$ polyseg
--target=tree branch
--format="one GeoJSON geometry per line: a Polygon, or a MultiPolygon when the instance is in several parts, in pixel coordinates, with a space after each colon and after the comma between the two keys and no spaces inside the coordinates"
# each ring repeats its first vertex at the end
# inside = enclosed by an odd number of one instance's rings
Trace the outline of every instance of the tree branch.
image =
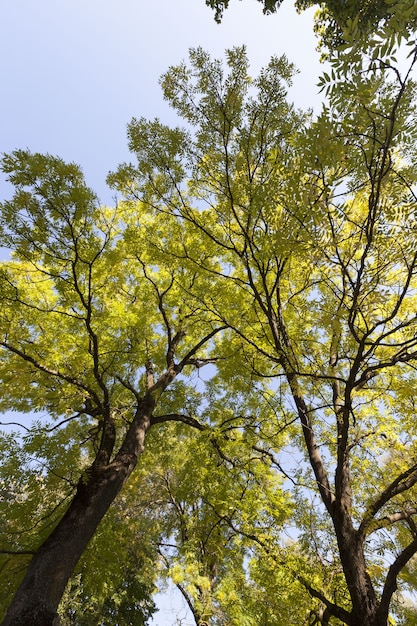
{"type": "Polygon", "coordinates": [[[172,421],[176,422],[180,422],[188,425],[193,427],[200,431],[205,431],[208,427],[200,423],[199,421],[192,417],[184,414],[173,413],[157,416],[152,416],[151,421],[151,425],[154,425],[172,421]]]}
{"type": "MultiPolygon", "coordinates": [[[[390,567],[386,579],[384,586],[378,611],[379,614],[384,620],[388,614],[390,604],[392,596],[397,589],[397,576],[405,566],[410,559],[417,553],[417,537],[415,537],[413,541],[401,552],[390,567]]],[[[382,619],[379,623],[383,623],[382,619]]]]}
{"type": "Polygon", "coordinates": [[[391,482],[375,501],[369,506],[368,506],[358,529],[358,533],[364,537],[366,534],[375,516],[380,509],[395,496],[406,491],[417,483],[417,464],[414,465],[399,475],[395,480],[391,482]]]}

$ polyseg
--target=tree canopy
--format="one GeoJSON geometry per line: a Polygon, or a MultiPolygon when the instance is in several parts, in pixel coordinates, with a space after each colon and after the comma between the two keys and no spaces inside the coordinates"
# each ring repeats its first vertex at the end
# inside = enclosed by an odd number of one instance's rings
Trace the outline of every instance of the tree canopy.
{"type": "MultiPolygon", "coordinates": [[[[319,38],[320,46],[326,50],[333,49],[345,43],[345,36],[354,23],[356,36],[366,38],[383,24],[393,23],[394,30],[399,33],[404,26],[400,26],[397,20],[399,16],[401,21],[404,17],[404,4],[406,4],[406,12],[409,11],[404,28],[414,30],[416,23],[416,18],[412,0],[406,3],[393,0],[349,0],[345,1],[335,0],[327,0],[323,2],[315,0],[295,0],[295,6],[299,12],[313,7],[317,7],[315,15],[315,31],[319,38]]],[[[230,0],[206,0],[206,4],[213,9],[215,20],[220,23],[224,13],[228,8],[230,0]]],[[[276,13],[284,0],[258,0],[263,6],[263,13],[268,14],[276,13]]]]}
{"type": "Polygon", "coordinates": [[[404,77],[389,61],[379,62],[377,44],[373,62],[349,55],[350,71],[344,65],[341,77],[323,78],[324,87],[330,80],[329,101],[318,118],[311,121],[288,105],[283,84],[291,79],[291,67],[285,58],[274,59],[255,81],[248,80],[244,50],[228,52],[229,74],[200,50],[191,52],[191,68],[183,65],[172,68],[161,80],[165,96],[180,116],[196,130],[177,141],[178,131],[144,120],[133,121],[129,129],[130,145],[138,164],[122,166],[110,180],[132,200],[136,197],[183,226],[182,251],[166,249],[167,253],[202,264],[195,251],[216,249],[215,258],[223,259],[221,268],[206,267],[217,287],[204,294],[203,304],[234,332],[227,336],[230,354],[241,354],[240,367],[269,383],[282,398],[282,411],[297,417],[301,426],[298,441],[308,464],[287,472],[296,485],[297,500],[321,539],[310,545],[311,557],[325,570],[324,581],[337,580],[338,591],[304,582],[311,594],[325,605],[326,618],[349,624],[385,624],[401,572],[417,549],[412,519],[415,513],[413,490],[417,475],[413,452],[413,407],[406,408],[414,378],[415,344],[415,287],[414,214],[415,86],[408,76],[416,61],[414,48],[404,77]],[[187,232],[200,237],[200,243],[187,246],[187,232]],[[308,493],[311,488],[316,494],[310,505],[308,493]],[[343,593],[340,578],[342,571],[346,587],[343,593]],[[169,150],[155,150],[156,146],[169,146],[169,150]],[[408,414],[411,427],[405,435],[408,414]]]}
{"type": "MultiPolygon", "coordinates": [[[[197,624],[219,626],[313,624],[368,626],[410,623],[417,615],[414,600],[417,544],[417,440],[414,393],[417,363],[416,151],[417,143],[415,66],[417,47],[410,37],[408,66],[396,62],[394,27],[387,22],[384,33],[368,39],[366,52],[355,44],[355,26],[345,32],[347,44],[331,58],[331,70],[320,79],[325,101],[319,115],[295,109],[286,93],[296,70],[285,56],[273,58],[255,79],[251,77],[245,47],[228,50],[222,62],[199,48],[191,50],[189,61],[170,68],[161,78],[163,94],[184,125],[170,128],[160,120],[133,119],[127,130],[132,159],[107,177],[117,196],[114,207],[102,206],[77,167],[52,156],[19,151],[3,156],[2,168],[15,188],[14,197],[1,203],[1,245],[11,253],[0,265],[0,410],[38,413],[32,425],[2,434],[0,443],[5,460],[0,469],[1,571],[7,578],[3,603],[4,626],[56,624],[60,613],[63,624],[145,623],[154,608],[150,599],[157,577],[173,580],[187,601],[197,624]]],[[[402,25],[411,18],[407,1],[396,14],[402,25]]]]}
{"type": "MultiPolygon", "coordinates": [[[[343,24],[348,19],[360,15],[363,20],[368,20],[374,23],[378,20],[384,18],[387,14],[389,4],[383,0],[367,0],[363,1],[357,0],[349,0],[346,2],[340,2],[337,0],[325,0],[325,2],[320,2],[313,0],[298,0],[294,3],[298,10],[303,10],[315,6],[324,6],[326,11],[334,20],[338,20],[343,24]]],[[[206,0],[206,4],[215,10],[215,20],[220,21],[224,12],[229,7],[229,0],[206,0]]],[[[281,5],[283,0],[258,0],[263,6],[263,11],[268,14],[275,13],[281,5]]]]}

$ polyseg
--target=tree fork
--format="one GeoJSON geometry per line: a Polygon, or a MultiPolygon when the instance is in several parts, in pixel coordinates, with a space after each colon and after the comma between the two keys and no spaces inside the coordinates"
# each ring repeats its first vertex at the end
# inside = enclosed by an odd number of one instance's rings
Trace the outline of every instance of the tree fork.
{"type": "MultiPolygon", "coordinates": [[[[136,465],[138,457],[143,448],[142,444],[138,454],[129,455],[122,460],[114,462],[108,466],[100,469],[93,465],[79,481],[76,493],[68,509],[53,531],[37,551],[30,563],[27,572],[14,597],[1,626],[56,626],[60,623],[57,609],[66,586],[79,560],[105,514],[115,499],[136,465]]],[[[142,423],[141,433],[136,433],[142,441],[147,430],[146,423],[142,423]]]]}

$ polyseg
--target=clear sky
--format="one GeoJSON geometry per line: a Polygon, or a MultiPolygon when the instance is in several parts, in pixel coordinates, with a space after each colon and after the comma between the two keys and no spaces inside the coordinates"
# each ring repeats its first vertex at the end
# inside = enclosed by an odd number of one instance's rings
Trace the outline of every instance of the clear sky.
{"type": "MultiPolygon", "coordinates": [[[[1,87],[0,110],[0,153],[22,148],[59,155],[82,166],[89,185],[97,191],[103,202],[110,203],[112,196],[104,184],[107,173],[129,157],[126,145],[126,125],[132,117],[159,117],[166,123],[174,118],[162,98],[158,77],[171,65],[186,59],[189,47],[201,46],[217,57],[221,57],[225,48],[246,44],[253,73],[257,73],[272,55],[286,54],[301,70],[291,91],[296,104],[305,108],[313,106],[319,102],[316,85],[320,70],[312,26],[312,11],[297,16],[290,0],[286,0],[275,16],[264,16],[260,4],[254,0],[232,1],[221,25],[215,24],[212,11],[199,0],[4,0],[0,9],[0,65],[1,87]]],[[[157,626],[187,625],[192,623],[169,590],[158,603],[161,608],[153,623],[157,626]],[[183,621],[176,621],[177,614],[183,621]]],[[[11,193],[0,178],[0,200],[11,193]]]]}
{"type": "Polygon", "coordinates": [[[254,0],[232,1],[221,25],[214,23],[213,13],[202,0],[46,0],[14,0],[2,3],[0,11],[0,70],[1,80],[0,121],[0,153],[20,148],[55,154],[81,165],[91,186],[97,191],[104,202],[112,202],[104,182],[107,172],[128,158],[126,143],[126,125],[133,116],[158,117],[167,122],[172,114],[163,100],[157,79],[169,66],[187,58],[188,49],[199,45],[220,58],[225,48],[246,43],[254,74],[267,63],[271,55],[285,53],[302,71],[296,82],[293,92],[297,105],[310,106],[315,100],[317,77],[320,71],[312,27],[312,12],[296,15],[291,0],[285,0],[277,15],[263,16],[261,4],[254,0]]]}

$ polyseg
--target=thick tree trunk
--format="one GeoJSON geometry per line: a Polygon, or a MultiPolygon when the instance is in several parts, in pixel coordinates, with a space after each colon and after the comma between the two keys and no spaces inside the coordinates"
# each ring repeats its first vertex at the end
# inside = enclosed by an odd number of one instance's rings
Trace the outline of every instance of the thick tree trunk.
{"type": "Polygon", "coordinates": [[[337,536],[340,556],[345,578],[348,588],[352,604],[351,619],[349,626],[387,626],[387,616],[382,616],[379,610],[379,602],[366,568],[366,562],[363,549],[363,539],[353,527],[349,513],[341,507],[339,511],[335,512],[333,519],[337,536]]]}
{"type": "Polygon", "coordinates": [[[76,494],[65,514],[51,534],[40,547],[32,559],[25,577],[17,591],[1,626],[54,626],[59,624],[57,609],[68,581],[72,574],[78,561],[102,519],[136,465],[138,456],[143,448],[143,441],[147,427],[136,429],[135,443],[131,447],[136,448],[133,454],[126,454],[126,440],[123,452],[118,454],[115,461],[106,467],[101,468],[92,468],[91,473],[87,473],[86,480],[81,479],[78,485],[76,494]]]}
{"type": "Polygon", "coordinates": [[[113,424],[109,422],[104,426],[100,449],[93,464],[79,482],[75,496],[66,512],[50,535],[37,551],[30,564],[23,580],[15,595],[4,620],[0,626],[56,626],[60,623],[57,610],[66,586],[79,560],[102,519],[136,466],[139,456],[143,452],[145,436],[151,425],[153,412],[158,398],[182,369],[186,360],[179,366],[174,366],[173,360],[175,348],[182,336],[180,332],[172,340],[169,354],[171,361],[167,370],[155,384],[152,367],[147,365],[147,392],[143,398],[139,400],[134,418],[118,451],[110,463],[110,459],[114,449],[115,433],[113,424]]]}

